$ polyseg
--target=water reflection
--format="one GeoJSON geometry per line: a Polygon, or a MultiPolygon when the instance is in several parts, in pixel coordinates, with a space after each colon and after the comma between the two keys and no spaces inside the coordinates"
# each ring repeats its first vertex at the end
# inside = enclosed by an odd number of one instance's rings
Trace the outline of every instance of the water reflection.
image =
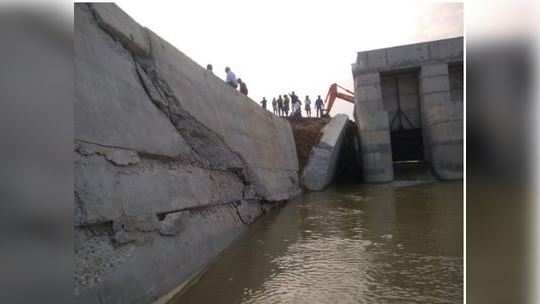
{"type": "Polygon", "coordinates": [[[396,187],[392,185],[361,185],[335,188],[319,193],[308,194],[256,222],[245,235],[228,248],[197,284],[175,299],[175,303],[461,303],[462,297],[462,183],[432,183],[407,187],[396,187]]]}

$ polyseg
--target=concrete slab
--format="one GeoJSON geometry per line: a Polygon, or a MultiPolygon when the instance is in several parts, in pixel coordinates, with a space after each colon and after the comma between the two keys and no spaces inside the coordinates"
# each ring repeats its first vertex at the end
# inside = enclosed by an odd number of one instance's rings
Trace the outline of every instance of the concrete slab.
{"type": "Polygon", "coordinates": [[[363,174],[365,182],[372,183],[381,183],[390,182],[394,179],[394,175],[392,165],[392,156],[390,152],[376,152],[372,153],[363,153],[362,157],[363,159],[363,174]]]}
{"type": "Polygon", "coordinates": [[[300,188],[295,179],[281,180],[282,177],[298,170],[298,163],[292,130],[288,122],[271,114],[247,97],[234,90],[217,77],[211,75],[203,68],[154,33],[150,33],[153,62],[156,71],[167,85],[174,97],[170,104],[172,114],[179,109],[188,113],[189,115],[222,138],[225,145],[242,158],[248,166],[262,197],[269,200],[275,197],[290,198],[300,193],[300,188]],[[276,196],[276,190],[282,194],[276,196]]]}
{"type": "Polygon", "coordinates": [[[463,143],[457,143],[455,144],[439,145],[435,145],[431,147],[432,151],[432,162],[433,170],[435,174],[439,179],[446,180],[450,180],[463,179],[463,143]]]}
{"type": "Polygon", "coordinates": [[[448,75],[448,65],[445,63],[441,64],[429,64],[423,65],[420,72],[420,76],[421,78],[425,77],[440,76],[444,76],[448,75]]]}
{"type": "Polygon", "coordinates": [[[76,139],[113,147],[117,147],[142,152],[173,157],[190,154],[191,151],[183,139],[163,113],[159,111],[146,94],[139,80],[131,55],[107,34],[99,29],[89,10],[84,8],[84,4],[76,4],[80,9],[75,9],[75,97],[75,135],[76,139]]]}
{"type": "Polygon", "coordinates": [[[382,94],[380,84],[376,83],[378,84],[356,86],[355,91],[355,97],[358,102],[366,102],[373,101],[382,100],[382,94]]]}
{"type": "Polygon", "coordinates": [[[375,131],[388,130],[389,126],[389,122],[388,115],[386,111],[372,111],[366,110],[364,104],[358,104],[355,108],[355,117],[357,126],[360,131],[375,131]]]}
{"type": "Polygon", "coordinates": [[[422,94],[426,94],[438,92],[445,92],[449,91],[450,87],[448,76],[442,75],[444,76],[436,76],[426,77],[421,79],[420,84],[422,94]]]}
{"type": "Polygon", "coordinates": [[[302,184],[308,189],[314,191],[321,191],[331,183],[334,177],[340,152],[342,148],[343,138],[349,117],[343,114],[338,114],[330,120],[328,124],[322,129],[322,136],[320,141],[312,150],[307,164],[302,173],[302,184]]]}
{"type": "Polygon", "coordinates": [[[240,201],[243,197],[243,182],[236,176],[229,172],[212,171],[190,166],[180,166],[173,163],[168,164],[157,161],[146,161],[138,166],[130,167],[118,167],[109,162],[103,156],[93,155],[86,157],[80,157],[75,163],[75,189],[78,199],[78,215],[76,219],[76,225],[85,225],[117,220],[121,215],[136,216],[148,214],[154,215],[167,212],[225,202],[240,201]]]}
{"type": "Polygon", "coordinates": [[[357,53],[356,62],[352,65],[353,75],[355,76],[367,73],[379,72],[413,68],[428,63],[446,63],[450,62],[463,61],[463,37],[453,38],[440,40],[393,47],[384,49],[368,50],[357,53]]]}
{"type": "Polygon", "coordinates": [[[440,60],[448,62],[455,61],[453,60],[463,61],[463,57],[464,41],[462,36],[457,38],[447,39],[443,40],[435,41],[429,44],[429,47],[432,60],[440,60]]]}
{"type": "Polygon", "coordinates": [[[383,50],[375,50],[371,51],[367,51],[367,59],[368,67],[371,68],[377,68],[386,66],[388,63],[387,64],[386,52],[383,50]]]}
{"type": "Polygon", "coordinates": [[[447,103],[443,104],[438,104],[432,106],[424,112],[426,126],[441,124],[450,121],[463,121],[463,104],[459,103],[447,103]]]}
{"type": "Polygon", "coordinates": [[[254,221],[262,212],[260,202],[266,200],[267,205],[290,198],[300,193],[297,155],[291,128],[288,122],[276,117],[230,87],[157,36],[149,33],[113,4],[96,4],[76,3],[75,8],[75,162],[74,166],[75,188],[75,293],[77,303],[151,303],[179,286],[200,271],[254,221]],[[150,34],[153,53],[149,52],[150,34]]]}
{"type": "Polygon", "coordinates": [[[94,3],[89,4],[96,13],[98,17],[98,20],[105,29],[121,39],[124,44],[128,46],[131,51],[138,55],[145,56],[149,54],[150,50],[149,40],[144,29],[114,3],[94,3]]]}
{"type": "Polygon", "coordinates": [[[381,81],[380,74],[378,73],[365,73],[367,74],[362,74],[355,77],[354,82],[355,87],[357,87],[367,85],[375,85],[380,83],[381,81]]]}
{"type": "Polygon", "coordinates": [[[421,95],[421,107],[423,111],[427,111],[428,110],[432,107],[440,106],[442,105],[451,103],[449,91],[443,91],[441,92],[425,93],[421,95]]]}
{"type": "Polygon", "coordinates": [[[105,237],[97,237],[85,229],[75,229],[75,275],[77,286],[85,286],[76,289],[77,303],[151,303],[183,283],[202,269],[236,238],[248,228],[241,222],[234,207],[228,204],[227,206],[216,206],[203,211],[188,211],[168,214],[160,223],[163,227],[156,231],[139,232],[142,243],[133,242],[118,246],[105,237]]]}
{"type": "Polygon", "coordinates": [[[396,66],[413,65],[418,63],[429,59],[429,52],[428,45],[424,44],[414,44],[405,46],[395,47],[386,49],[388,64],[390,66],[396,66]]]}

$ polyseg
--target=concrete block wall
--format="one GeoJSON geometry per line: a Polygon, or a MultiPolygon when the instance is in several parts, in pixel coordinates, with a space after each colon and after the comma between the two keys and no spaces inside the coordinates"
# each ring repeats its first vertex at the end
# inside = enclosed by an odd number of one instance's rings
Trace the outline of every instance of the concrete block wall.
{"type": "Polygon", "coordinates": [[[415,44],[358,52],[357,55],[357,60],[352,66],[353,75],[364,74],[374,72],[384,72],[417,68],[422,65],[428,63],[438,63],[463,62],[463,37],[452,38],[415,44]]]}
{"type": "Polygon", "coordinates": [[[462,103],[452,101],[450,95],[450,80],[448,70],[448,64],[444,63],[437,64],[426,64],[421,67],[420,78],[420,86],[422,107],[423,125],[423,131],[425,138],[425,145],[431,161],[435,174],[442,179],[461,179],[463,175],[463,116],[462,103]]]}
{"type": "Polygon", "coordinates": [[[395,115],[397,90],[403,110],[413,123],[422,126],[425,160],[432,163],[433,170],[440,179],[455,179],[462,178],[463,149],[462,126],[463,118],[462,87],[461,70],[452,68],[449,74],[448,65],[463,62],[463,37],[361,52],[357,53],[357,60],[352,66],[355,88],[355,117],[362,146],[362,160],[365,170],[364,174],[366,181],[389,181],[393,179],[392,156],[390,141],[390,130],[398,126],[389,126],[390,119],[395,115]],[[384,76],[399,74],[397,84],[392,78],[384,76]],[[420,111],[418,111],[418,100],[420,100],[420,111]]]}
{"type": "Polygon", "coordinates": [[[228,86],[153,33],[138,24],[113,3],[76,3],[75,8],[75,114],[74,178],[75,292],[77,303],[150,303],[165,295],[199,272],[274,202],[288,199],[300,193],[297,159],[292,131],[288,122],[274,116],[228,86]]]}
{"type": "Polygon", "coordinates": [[[392,160],[389,127],[388,114],[384,108],[382,92],[381,79],[379,73],[366,73],[355,77],[355,119],[358,129],[362,159],[362,166],[365,182],[385,182],[393,180],[392,160]]]}

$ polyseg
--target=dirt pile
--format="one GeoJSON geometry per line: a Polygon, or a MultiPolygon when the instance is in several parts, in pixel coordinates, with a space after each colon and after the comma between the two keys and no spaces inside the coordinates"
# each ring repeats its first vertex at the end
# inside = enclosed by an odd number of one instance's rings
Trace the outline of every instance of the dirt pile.
{"type": "Polygon", "coordinates": [[[312,148],[319,143],[322,134],[321,133],[322,128],[329,122],[330,118],[291,118],[289,121],[293,131],[299,163],[300,173],[307,163],[312,148]]]}

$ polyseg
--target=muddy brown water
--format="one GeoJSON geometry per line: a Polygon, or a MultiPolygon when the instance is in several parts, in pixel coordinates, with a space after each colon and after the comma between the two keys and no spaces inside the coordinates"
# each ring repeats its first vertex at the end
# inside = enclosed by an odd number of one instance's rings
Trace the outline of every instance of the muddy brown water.
{"type": "Polygon", "coordinates": [[[463,261],[462,182],[438,182],[415,185],[397,182],[384,185],[357,185],[335,186],[323,192],[307,194],[289,203],[281,209],[273,211],[253,224],[248,231],[223,252],[196,284],[174,299],[172,303],[380,303],[461,303],[463,299],[463,261]]]}

